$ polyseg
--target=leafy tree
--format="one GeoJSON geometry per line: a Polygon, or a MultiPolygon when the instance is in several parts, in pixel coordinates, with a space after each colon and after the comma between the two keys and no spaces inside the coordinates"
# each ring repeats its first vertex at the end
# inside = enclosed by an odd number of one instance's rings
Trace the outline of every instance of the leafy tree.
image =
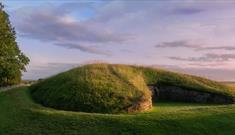
{"type": "Polygon", "coordinates": [[[20,50],[17,44],[16,39],[16,33],[14,29],[11,25],[8,14],[4,11],[4,7],[0,2],[0,86],[3,85],[7,85],[19,83],[21,81],[22,71],[26,71],[25,65],[26,66],[29,62],[29,58],[24,55],[20,50]]]}

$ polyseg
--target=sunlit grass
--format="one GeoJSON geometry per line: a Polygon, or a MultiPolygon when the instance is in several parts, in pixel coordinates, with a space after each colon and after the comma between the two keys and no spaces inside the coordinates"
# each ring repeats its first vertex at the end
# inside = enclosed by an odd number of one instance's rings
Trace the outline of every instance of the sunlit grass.
{"type": "Polygon", "coordinates": [[[59,74],[44,80],[36,84],[31,87],[31,93],[35,101],[44,105],[45,106],[59,109],[76,111],[110,113],[120,113],[127,112],[129,107],[136,103],[143,101],[150,101],[151,97],[151,93],[147,85],[152,84],[175,86],[191,91],[197,91],[211,93],[223,96],[235,100],[235,88],[223,84],[218,82],[195,76],[171,72],[166,70],[151,68],[118,64],[114,65],[110,64],[91,64],[89,65],[85,65],[59,74]]]}
{"type": "Polygon", "coordinates": [[[43,135],[48,134],[53,135],[74,134],[89,135],[93,134],[100,135],[118,135],[122,134],[131,135],[135,134],[142,135],[183,135],[181,134],[200,135],[204,134],[213,135],[233,135],[235,131],[235,105],[220,105],[204,104],[182,103],[164,102],[154,103],[153,109],[149,112],[133,114],[108,114],[90,113],[66,111],[57,110],[44,107],[33,102],[30,97],[27,88],[21,88],[1,93],[0,94],[0,134],[13,135],[17,134],[38,135],[43,135]]]}

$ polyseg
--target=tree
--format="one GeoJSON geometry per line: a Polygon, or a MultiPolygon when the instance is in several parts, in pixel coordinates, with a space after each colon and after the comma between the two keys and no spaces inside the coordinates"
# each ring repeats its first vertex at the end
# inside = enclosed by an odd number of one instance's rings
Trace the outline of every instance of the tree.
{"type": "Polygon", "coordinates": [[[29,62],[29,58],[22,53],[19,48],[16,41],[16,34],[15,30],[12,26],[10,22],[8,14],[4,11],[4,7],[0,2],[0,86],[3,85],[7,85],[19,83],[21,80],[22,72],[27,70],[26,69],[25,67],[29,62]]]}

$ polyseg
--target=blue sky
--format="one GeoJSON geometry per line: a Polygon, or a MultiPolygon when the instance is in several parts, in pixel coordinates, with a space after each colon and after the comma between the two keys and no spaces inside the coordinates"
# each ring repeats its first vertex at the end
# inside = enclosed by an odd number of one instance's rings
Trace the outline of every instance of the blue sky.
{"type": "Polygon", "coordinates": [[[235,2],[231,1],[191,0],[175,0],[163,1],[144,0],[146,1],[136,0],[125,1],[119,0],[108,1],[104,0],[85,1],[65,0],[58,1],[52,0],[34,0],[36,1],[24,0],[20,1],[14,0],[2,0],[6,10],[10,15],[10,19],[17,32],[17,40],[19,45],[23,52],[30,57],[31,61],[27,68],[28,72],[23,74],[24,79],[36,79],[46,77],[82,64],[97,61],[112,63],[117,63],[147,65],[166,68],[171,70],[189,73],[206,77],[217,80],[235,80],[235,8],[234,10],[235,2]]]}

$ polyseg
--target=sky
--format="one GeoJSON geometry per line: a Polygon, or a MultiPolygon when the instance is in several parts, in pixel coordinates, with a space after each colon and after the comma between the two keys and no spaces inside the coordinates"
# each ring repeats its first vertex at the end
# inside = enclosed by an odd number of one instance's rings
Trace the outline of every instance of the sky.
{"type": "Polygon", "coordinates": [[[5,5],[5,9],[10,16],[11,23],[15,27],[17,34],[17,41],[20,48],[31,60],[30,64],[27,67],[27,71],[23,76],[24,79],[35,79],[44,78],[80,65],[88,63],[97,62],[131,64],[151,66],[161,68],[166,68],[170,70],[196,75],[220,81],[235,81],[235,1],[231,0],[224,1],[220,0],[125,0],[62,0],[58,1],[54,0],[0,0],[5,5]]]}

